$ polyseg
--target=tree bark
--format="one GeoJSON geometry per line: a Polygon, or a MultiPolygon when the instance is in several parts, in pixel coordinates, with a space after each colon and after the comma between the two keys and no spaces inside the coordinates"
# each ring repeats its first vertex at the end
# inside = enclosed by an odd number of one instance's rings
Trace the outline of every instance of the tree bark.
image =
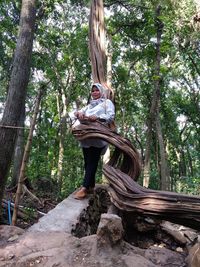
{"type": "MultiPolygon", "coordinates": [[[[1,124],[6,126],[10,126],[14,127],[19,125],[21,113],[23,107],[25,102],[26,93],[29,79],[33,40],[35,20],[36,11],[35,8],[35,0],[22,0],[22,6],[20,20],[19,31],[19,35],[16,47],[13,63],[10,82],[9,89],[4,112],[1,124]]],[[[17,129],[11,128],[6,128],[2,127],[0,133],[0,185],[1,183],[0,191],[0,201],[2,200],[5,187],[7,179],[7,175],[9,170],[14,150],[14,147],[17,135],[17,129]]]]}
{"type": "Polygon", "coordinates": [[[103,84],[106,82],[105,70],[106,68],[106,61],[105,40],[105,34],[104,15],[103,0],[93,0],[91,3],[90,15],[89,28],[89,49],[92,68],[92,75],[94,82],[99,82],[103,84]]]}
{"type": "Polygon", "coordinates": [[[145,155],[144,165],[143,174],[143,186],[147,188],[149,187],[150,177],[150,163],[151,157],[150,159],[151,152],[152,134],[152,122],[150,117],[147,122],[147,129],[146,138],[145,155]]]}
{"type": "Polygon", "coordinates": [[[104,14],[103,0],[92,0],[90,11],[89,28],[89,49],[92,71],[92,77],[94,82],[98,82],[102,84],[107,90],[107,97],[112,100],[114,99],[114,94],[113,89],[109,85],[107,82],[107,77],[105,76],[109,73],[106,73],[106,49],[105,42],[106,40],[105,35],[104,14]]]}
{"type": "Polygon", "coordinates": [[[22,191],[22,187],[25,179],[25,175],[26,165],[27,165],[31,147],[32,143],[33,132],[35,127],[37,116],[39,109],[41,99],[43,91],[43,87],[39,90],[38,94],[34,112],[33,116],[29,133],[27,142],[25,148],[22,163],[20,171],[20,175],[19,177],[17,190],[16,194],[15,203],[12,221],[12,225],[15,225],[17,220],[18,205],[19,205],[20,198],[22,191]]]}
{"type": "Polygon", "coordinates": [[[170,185],[168,169],[166,157],[166,153],[164,143],[161,126],[159,115],[158,115],[156,119],[156,125],[159,147],[160,155],[160,159],[161,163],[160,166],[161,180],[161,184],[160,186],[161,190],[170,190],[170,185]]]}
{"type": "Polygon", "coordinates": [[[185,195],[167,191],[162,191],[147,189],[141,186],[135,181],[139,177],[140,171],[140,159],[139,155],[128,139],[123,137],[116,133],[109,130],[109,128],[99,122],[92,122],[94,123],[81,124],[72,129],[73,134],[79,141],[84,139],[97,137],[107,141],[115,147],[114,153],[113,153],[109,162],[103,166],[103,171],[109,182],[109,194],[111,198],[111,202],[119,209],[134,214],[132,215],[139,214],[151,216],[154,216],[160,219],[166,220],[183,225],[191,227],[198,230],[200,226],[200,198],[189,195],[185,195]]]}
{"type": "Polygon", "coordinates": [[[187,144],[187,154],[189,169],[191,178],[192,177],[194,177],[193,164],[192,158],[191,155],[190,150],[187,144]]]}
{"type": "Polygon", "coordinates": [[[107,83],[109,87],[112,87],[112,55],[113,57],[112,41],[111,36],[108,36],[107,51],[106,55],[107,53],[107,83]]]}
{"type": "Polygon", "coordinates": [[[161,58],[160,55],[160,49],[161,39],[163,28],[163,24],[159,18],[161,11],[161,7],[162,6],[158,5],[156,11],[156,17],[155,22],[157,30],[156,56],[155,67],[154,87],[154,91],[150,111],[150,113],[147,124],[148,128],[147,132],[146,151],[145,155],[144,174],[143,185],[147,188],[149,184],[150,160],[150,155],[152,139],[152,129],[154,125],[155,127],[158,141],[159,145],[160,159],[161,181],[161,189],[165,190],[169,189],[169,174],[167,164],[165,148],[164,143],[161,126],[160,119],[159,111],[160,101],[161,88],[160,65],[161,58]]]}
{"type": "Polygon", "coordinates": [[[68,101],[64,91],[62,89],[61,91],[61,100],[62,98],[61,104],[61,108],[59,104],[58,106],[60,117],[60,121],[59,140],[59,153],[58,160],[57,175],[57,179],[59,186],[59,191],[61,192],[63,180],[62,177],[63,170],[64,152],[64,144],[66,133],[67,125],[66,127],[67,109],[67,103],[68,101]]]}
{"type": "Polygon", "coordinates": [[[54,57],[50,50],[49,49],[50,58],[51,56],[51,61],[56,77],[59,82],[57,86],[58,87],[57,100],[57,108],[59,116],[60,123],[59,132],[59,146],[58,159],[57,168],[56,179],[58,183],[59,187],[59,190],[61,193],[63,181],[63,171],[64,153],[65,149],[64,145],[67,129],[67,108],[69,101],[71,92],[71,88],[73,88],[74,76],[74,71],[73,64],[69,65],[68,73],[67,77],[63,80],[57,67],[56,66],[54,57]]]}
{"type": "Polygon", "coordinates": [[[182,147],[180,148],[178,148],[175,150],[178,164],[179,164],[179,178],[183,177],[183,176],[185,177],[187,175],[186,168],[185,153],[182,147]]]}
{"type": "MultiPolygon", "coordinates": [[[[108,38],[107,51],[106,56],[107,54],[107,66],[106,70],[107,74],[107,84],[109,87],[110,89],[112,86],[112,42],[111,38],[112,37],[108,38]]],[[[103,156],[103,164],[106,164],[110,159],[110,147],[108,147],[106,152],[103,156]]],[[[103,173],[102,175],[102,179],[103,183],[107,183],[107,181],[103,173]]]]}
{"type": "Polygon", "coordinates": [[[20,174],[20,169],[23,157],[24,149],[24,129],[25,111],[25,107],[24,105],[20,120],[20,126],[23,127],[18,130],[17,142],[16,140],[15,151],[13,160],[13,164],[12,179],[10,185],[11,188],[15,187],[17,185],[19,176],[20,174]]]}
{"type": "Polygon", "coordinates": [[[155,64],[156,71],[155,73],[157,77],[156,76],[155,83],[155,89],[157,98],[157,102],[155,123],[157,136],[159,145],[160,159],[161,182],[161,190],[168,190],[170,189],[169,180],[169,175],[167,163],[165,147],[163,137],[159,111],[160,103],[161,86],[160,67],[161,58],[160,53],[161,38],[163,30],[163,24],[159,17],[161,13],[161,7],[159,4],[156,11],[156,18],[157,34],[156,55],[156,66],[155,64]]]}

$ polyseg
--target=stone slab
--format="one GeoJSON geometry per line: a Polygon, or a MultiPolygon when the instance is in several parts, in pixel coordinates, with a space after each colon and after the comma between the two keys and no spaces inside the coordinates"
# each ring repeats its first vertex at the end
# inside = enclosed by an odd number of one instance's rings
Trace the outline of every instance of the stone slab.
{"type": "Polygon", "coordinates": [[[53,209],[47,213],[47,214],[40,218],[38,222],[31,226],[28,230],[28,232],[37,232],[60,231],[71,234],[71,231],[73,227],[78,221],[78,219],[82,211],[86,209],[88,205],[88,198],[81,200],[77,200],[72,197],[74,193],[69,196],[69,197],[65,199],[61,202],[53,209]]]}

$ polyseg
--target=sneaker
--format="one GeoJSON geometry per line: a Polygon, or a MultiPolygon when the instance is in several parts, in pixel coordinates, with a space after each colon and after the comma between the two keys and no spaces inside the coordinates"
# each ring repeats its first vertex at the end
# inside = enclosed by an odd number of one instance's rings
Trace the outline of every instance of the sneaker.
{"type": "Polygon", "coordinates": [[[87,189],[83,187],[81,189],[74,194],[74,198],[79,200],[84,199],[87,195],[87,189]]]}

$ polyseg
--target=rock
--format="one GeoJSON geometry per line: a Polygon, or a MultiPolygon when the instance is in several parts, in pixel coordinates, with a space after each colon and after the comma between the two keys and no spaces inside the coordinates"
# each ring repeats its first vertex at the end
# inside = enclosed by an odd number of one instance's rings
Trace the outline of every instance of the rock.
{"type": "Polygon", "coordinates": [[[121,241],[123,237],[124,231],[122,224],[122,221],[120,217],[116,215],[112,214],[102,214],[101,217],[99,225],[97,231],[97,235],[98,243],[102,245],[108,244],[112,246],[111,247],[115,245],[121,241]]]}
{"type": "Polygon", "coordinates": [[[189,267],[199,267],[200,265],[200,243],[195,244],[189,251],[189,254],[187,258],[187,260],[189,267]]]}
{"type": "Polygon", "coordinates": [[[188,242],[187,241],[186,237],[185,237],[183,232],[181,232],[179,227],[181,226],[175,224],[171,224],[173,223],[167,221],[163,221],[161,225],[161,229],[163,230],[170,235],[180,244],[184,245],[188,242]]]}
{"type": "Polygon", "coordinates": [[[82,211],[88,207],[88,198],[84,199],[81,201],[74,199],[73,194],[72,194],[66,199],[65,199],[57,205],[54,209],[50,210],[47,214],[40,218],[38,222],[30,227],[27,232],[36,232],[61,231],[68,233],[71,233],[74,224],[75,225],[76,224],[79,217],[82,211]]]}
{"type": "MultiPolygon", "coordinates": [[[[104,189],[98,188],[93,196],[87,198],[81,201],[74,199],[72,195],[62,202],[53,210],[43,217],[36,225],[31,227],[24,233],[24,230],[11,226],[0,226],[0,244],[0,267],[28,267],[32,266],[43,267],[72,267],[163,267],[181,267],[185,266],[184,255],[181,251],[181,247],[177,249],[178,246],[174,247],[182,253],[171,251],[163,247],[151,247],[147,250],[135,247],[124,241],[124,230],[122,224],[122,219],[115,214],[105,214],[110,203],[107,201],[102,201],[105,197],[107,193],[104,189]],[[78,220],[80,224],[84,221],[85,233],[94,233],[91,235],[78,238],[72,235],[72,231],[78,220]],[[97,228],[97,234],[93,231],[97,228]],[[1,243],[3,239],[7,243],[1,243]]],[[[145,237],[160,226],[157,220],[147,217],[138,219],[135,215],[126,218],[128,225],[131,229],[134,223],[139,225],[139,230],[144,232],[138,232],[141,238],[141,234],[145,237]]],[[[194,257],[198,251],[198,246],[187,260],[192,263],[191,267],[199,267],[199,258],[194,257]]],[[[140,238],[141,244],[145,244],[145,240],[140,238]]],[[[131,233],[135,236],[136,230],[131,233]]],[[[163,240],[163,234],[160,239],[163,240]]],[[[131,231],[126,234],[130,235],[131,231]]]]}
{"type": "Polygon", "coordinates": [[[156,231],[160,224],[160,220],[153,218],[152,218],[145,216],[137,215],[133,213],[131,213],[123,212],[122,219],[123,217],[123,221],[125,224],[125,230],[132,229],[133,229],[141,233],[146,232],[152,231],[156,231]]]}
{"type": "Polygon", "coordinates": [[[177,267],[184,266],[185,261],[184,260],[184,256],[181,254],[177,252],[175,252],[163,247],[155,247],[153,246],[151,247],[145,251],[145,258],[149,259],[150,260],[155,264],[162,266],[169,267],[174,266],[172,267],[177,267]]]}
{"type": "Polygon", "coordinates": [[[116,206],[113,206],[115,205],[111,203],[111,204],[108,209],[107,213],[110,214],[116,214],[117,215],[118,214],[118,210],[116,206]]]}
{"type": "Polygon", "coordinates": [[[184,248],[178,247],[176,248],[176,252],[184,252],[183,249],[184,248]]]}
{"type": "Polygon", "coordinates": [[[55,266],[64,267],[117,267],[162,267],[159,265],[154,265],[151,261],[136,253],[137,249],[132,249],[124,253],[121,247],[121,243],[117,243],[113,248],[102,250],[95,249],[97,245],[98,241],[97,235],[88,236],[80,239],[73,237],[69,234],[62,232],[54,232],[28,232],[19,238],[19,239],[16,243],[12,243],[1,249],[0,247],[0,267],[25,267],[31,266],[44,267],[51,267],[55,266]]]}
{"type": "Polygon", "coordinates": [[[166,221],[164,222],[160,225],[162,229],[163,230],[170,235],[180,244],[185,245],[187,242],[187,240],[183,233],[183,232],[180,231],[179,228],[175,227],[178,226],[169,222],[166,221]]]}
{"type": "Polygon", "coordinates": [[[80,238],[82,237],[91,235],[96,234],[98,226],[100,221],[101,215],[103,213],[107,213],[108,207],[110,204],[109,196],[105,186],[104,187],[96,185],[94,193],[89,196],[88,206],[81,212],[79,216],[76,224],[74,224],[71,233],[75,236],[80,238]]]}
{"type": "Polygon", "coordinates": [[[15,240],[21,235],[26,232],[24,230],[20,228],[15,226],[5,225],[0,225],[0,246],[2,246],[8,242],[8,241],[10,242],[15,240]]]}
{"type": "Polygon", "coordinates": [[[122,266],[133,267],[154,267],[158,266],[159,267],[159,266],[152,263],[148,260],[141,256],[136,254],[137,255],[127,256],[122,256],[122,261],[123,259],[124,263],[122,266]]]}
{"type": "Polygon", "coordinates": [[[18,239],[19,237],[19,235],[15,235],[13,236],[8,239],[8,242],[12,242],[18,239]]]}

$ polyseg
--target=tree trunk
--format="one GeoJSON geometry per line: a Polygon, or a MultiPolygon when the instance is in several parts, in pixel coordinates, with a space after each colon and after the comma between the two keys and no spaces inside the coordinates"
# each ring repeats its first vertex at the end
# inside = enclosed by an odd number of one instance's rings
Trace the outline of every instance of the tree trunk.
{"type": "Polygon", "coordinates": [[[64,152],[64,142],[66,134],[66,129],[67,129],[66,125],[67,109],[67,103],[68,101],[63,90],[61,90],[62,95],[61,96],[62,101],[61,108],[58,104],[58,106],[60,117],[60,122],[59,141],[59,149],[58,164],[57,179],[59,186],[59,191],[61,192],[63,180],[62,177],[63,170],[64,152]]]}
{"type": "Polygon", "coordinates": [[[155,22],[157,30],[156,56],[155,69],[154,87],[154,91],[150,110],[150,113],[147,126],[148,126],[147,134],[146,149],[145,157],[144,172],[144,176],[143,185],[148,188],[149,183],[150,161],[150,148],[152,141],[152,132],[153,122],[155,122],[155,126],[159,145],[160,156],[160,160],[161,180],[161,186],[163,190],[167,190],[167,185],[169,181],[168,173],[167,168],[167,163],[165,149],[164,144],[161,127],[160,120],[159,111],[161,86],[160,67],[160,47],[161,39],[163,28],[163,24],[160,20],[159,18],[161,11],[161,7],[162,6],[158,5],[156,11],[156,20],[155,22]]]}
{"type": "Polygon", "coordinates": [[[16,141],[14,157],[13,162],[13,166],[12,179],[10,185],[11,188],[15,187],[17,185],[19,176],[20,174],[20,170],[23,156],[24,150],[24,129],[25,111],[25,107],[24,105],[20,120],[20,126],[23,127],[19,129],[18,132],[17,141],[16,141]]]}
{"type": "Polygon", "coordinates": [[[15,225],[17,220],[17,216],[18,208],[19,203],[22,190],[22,187],[25,179],[25,175],[26,165],[27,165],[31,147],[32,143],[33,132],[35,127],[37,116],[39,109],[41,99],[43,91],[43,87],[41,87],[38,93],[37,99],[33,116],[29,133],[27,142],[26,144],[24,153],[21,167],[20,172],[19,181],[18,179],[18,184],[15,201],[14,211],[12,221],[12,225],[15,225]]]}
{"type": "MultiPolygon", "coordinates": [[[[111,37],[107,44],[107,52],[105,44],[106,39],[105,36],[104,13],[103,0],[92,0],[90,12],[89,31],[89,50],[91,62],[92,70],[92,77],[94,82],[99,82],[104,85],[104,87],[108,89],[107,93],[107,97],[114,100],[114,93],[111,87],[112,81],[112,50],[111,37]]],[[[103,157],[103,165],[109,160],[110,152],[109,147],[106,154],[103,157]]],[[[105,178],[103,174],[102,179],[104,182],[105,178]]]]}
{"type": "Polygon", "coordinates": [[[182,147],[179,150],[179,148],[175,150],[177,158],[177,159],[179,166],[179,178],[184,177],[187,175],[186,170],[185,152],[184,151],[182,147]]]}
{"type": "MultiPolygon", "coordinates": [[[[107,76],[107,84],[111,89],[112,85],[112,41],[110,37],[107,45],[107,70],[106,68],[107,76]]],[[[103,164],[106,164],[110,159],[110,148],[109,146],[106,152],[103,156],[103,164]]],[[[102,175],[102,179],[103,183],[107,183],[106,177],[105,177],[103,173],[102,175]]]]}
{"type": "Polygon", "coordinates": [[[78,140],[84,140],[88,138],[93,138],[97,136],[108,142],[114,146],[115,150],[109,162],[103,166],[103,171],[109,182],[109,194],[111,198],[111,202],[119,209],[133,214],[140,214],[150,216],[154,216],[162,220],[166,220],[183,225],[195,228],[195,229],[199,230],[200,224],[200,198],[195,196],[185,195],[167,191],[162,191],[147,189],[141,186],[136,181],[140,173],[139,155],[128,139],[121,136],[117,133],[110,131],[108,127],[98,122],[88,124],[81,124],[75,127],[72,132],[77,139],[78,140]]]}
{"type": "Polygon", "coordinates": [[[151,118],[149,118],[147,122],[147,129],[146,138],[145,155],[144,163],[143,176],[143,186],[147,188],[149,187],[150,177],[150,160],[151,160],[150,156],[151,152],[152,134],[152,125],[151,118]]]}
{"type": "Polygon", "coordinates": [[[103,0],[92,0],[91,5],[90,13],[89,30],[89,48],[92,70],[92,75],[94,82],[99,82],[103,84],[106,82],[105,72],[106,66],[106,61],[105,40],[105,32],[104,19],[104,15],[103,0]]]}
{"type": "Polygon", "coordinates": [[[187,151],[188,163],[190,172],[190,176],[193,177],[194,177],[193,164],[192,158],[190,152],[190,150],[187,144],[187,151]]]}
{"type": "MultiPolygon", "coordinates": [[[[4,112],[1,124],[6,126],[10,126],[14,127],[19,125],[22,109],[25,103],[26,92],[29,79],[32,50],[36,11],[35,8],[35,0],[23,0],[22,3],[19,31],[19,35],[16,47],[13,63],[12,71],[10,80],[9,89],[4,112]]],[[[0,155],[0,185],[1,183],[0,192],[0,201],[2,201],[4,191],[7,179],[7,175],[9,170],[12,157],[14,151],[14,147],[17,135],[17,129],[13,128],[6,128],[2,127],[0,133],[0,148],[1,146],[0,155]]]]}
{"type": "Polygon", "coordinates": [[[73,68],[70,69],[69,72],[67,79],[66,84],[63,84],[61,77],[54,64],[53,64],[55,72],[57,77],[60,82],[60,88],[57,100],[57,107],[59,115],[60,120],[59,135],[59,152],[57,170],[57,181],[59,186],[59,190],[61,193],[63,181],[63,172],[64,152],[65,148],[64,145],[67,129],[67,107],[69,102],[70,94],[70,88],[72,88],[72,85],[74,77],[73,68]]]}
{"type": "Polygon", "coordinates": [[[107,83],[109,87],[112,87],[112,59],[113,53],[112,44],[112,40],[110,36],[108,38],[107,50],[107,54],[106,52],[107,56],[107,83]]]}
{"type": "Polygon", "coordinates": [[[104,14],[103,0],[92,0],[90,11],[89,28],[89,49],[92,71],[92,77],[94,82],[98,82],[102,84],[107,90],[107,97],[112,100],[114,99],[114,94],[113,90],[109,84],[107,83],[106,70],[106,49],[105,42],[106,40],[105,35],[104,14]]]}
{"type": "Polygon", "coordinates": [[[160,164],[161,182],[160,189],[163,190],[170,190],[169,176],[167,163],[164,142],[162,134],[161,124],[160,121],[159,115],[158,113],[156,120],[156,124],[157,136],[159,145],[160,157],[160,164]]]}
{"type": "Polygon", "coordinates": [[[69,102],[71,91],[72,85],[74,81],[74,71],[73,64],[69,65],[68,74],[64,82],[61,76],[59,71],[56,66],[55,61],[53,54],[52,55],[50,50],[49,52],[51,59],[52,66],[54,70],[58,82],[57,87],[58,87],[57,102],[57,108],[59,116],[60,123],[59,132],[59,146],[58,159],[57,168],[56,179],[58,183],[59,187],[59,190],[61,193],[63,181],[63,171],[64,153],[65,149],[64,144],[65,139],[67,130],[67,107],[69,102]]]}
{"type": "Polygon", "coordinates": [[[157,104],[156,111],[155,115],[156,115],[155,121],[156,131],[159,145],[160,157],[160,161],[161,181],[161,190],[169,190],[169,174],[167,168],[167,164],[166,155],[161,125],[159,111],[160,101],[161,87],[160,66],[161,57],[160,56],[160,50],[161,38],[163,30],[163,26],[164,26],[159,17],[161,14],[161,6],[158,5],[156,12],[156,20],[157,34],[156,55],[156,62],[155,66],[156,72],[155,71],[156,78],[154,83],[157,99],[157,104]]]}

